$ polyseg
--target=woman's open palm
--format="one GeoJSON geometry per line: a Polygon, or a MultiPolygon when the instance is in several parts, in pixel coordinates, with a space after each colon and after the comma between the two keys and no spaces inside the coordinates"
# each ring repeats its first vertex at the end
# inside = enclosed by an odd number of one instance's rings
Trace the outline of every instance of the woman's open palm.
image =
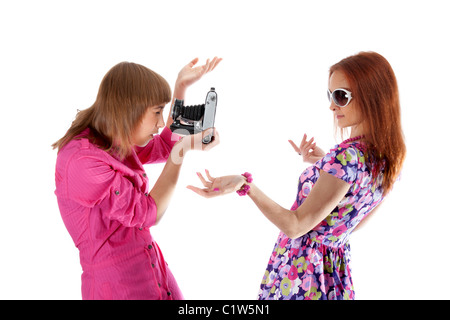
{"type": "Polygon", "coordinates": [[[208,180],[206,180],[199,171],[197,174],[202,183],[205,188],[199,188],[191,185],[187,186],[187,188],[206,198],[209,198],[230,193],[239,190],[246,181],[242,175],[232,175],[219,177],[215,178],[211,176],[208,170],[205,170],[208,180]]]}
{"type": "Polygon", "coordinates": [[[186,88],[188,87],[200,79],[207,73],[212,71],[220,62],[223,58],[214,57],[213,60],[208,59],[204,65],[195,67],[200,58],[195,58],[188,64],[181,69],[178,75],[177,81],[178,85],[182,86],[182,87],[186,88]]]}

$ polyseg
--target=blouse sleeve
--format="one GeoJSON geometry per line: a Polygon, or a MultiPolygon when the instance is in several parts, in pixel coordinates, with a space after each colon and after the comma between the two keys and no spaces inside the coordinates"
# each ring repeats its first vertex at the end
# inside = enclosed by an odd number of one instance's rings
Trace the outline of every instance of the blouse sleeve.
{"type": "Polygon", "coordinates": [[[350,145],[338,145],[327,154],[320,160],[315,163],[316,167],[346,182],[351,184],[355,181],[357,177],[358,163],[358,157],[356,149],[350,145]]]}
{"type": "Polygon", "coordinates": [[[83,206],[92,208],[97,205],[101,210],[102,214],[107,218],[118,221],[125,226],[130,227],[150,227],[156,223],[157,208],[154,199],[133,186],[132,182],[125,177],[121,172],[115,170],[105,161],[100,157],[96,155],[80,155],[75,157],[68,163],[67,172],[67,197],[73,200],[83,206]]]}
{"type": "Polygon", "coordinates": [[[155,135],[153,139],[144,147],[139,147],[139,146],[135,148],[137,156],[143,164],[155,163],[159,163],[166,162],[174,145],[180,138],[178,135],[174,134],[165,126],[160,135],[155,135]]]}

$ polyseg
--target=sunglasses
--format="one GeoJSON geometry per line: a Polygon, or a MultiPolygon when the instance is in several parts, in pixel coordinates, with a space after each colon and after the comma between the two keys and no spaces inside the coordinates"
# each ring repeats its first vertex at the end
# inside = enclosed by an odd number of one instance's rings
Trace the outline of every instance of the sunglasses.
{"type": "Polygon", "coordinates": [[[328,89],[327,92],[328,99],[331,103],[331,98],[335,104],[339,107],[344,107],[348,105],[352,99],[352,97],[351,92],[345,89],[340,88],[336,89],[332,92],[328,89]]]}

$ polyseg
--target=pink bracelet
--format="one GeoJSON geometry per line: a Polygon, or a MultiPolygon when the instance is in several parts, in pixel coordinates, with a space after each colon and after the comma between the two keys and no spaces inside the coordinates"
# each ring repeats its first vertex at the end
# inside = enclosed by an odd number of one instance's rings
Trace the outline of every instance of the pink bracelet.
{"type": "MultiPolygon", "coordinates": [[[[248,184],[244,184],[240,189],[236,191],[239,196],[243,196],[247,195],[250,189],[250,187],[248,184]]],[[[246,178],[247,182],[247,183],[251,183],[253,181],[252,176],[250,173],[246,172],[245,173],[241,175],[244,176],[246,178]]]]}

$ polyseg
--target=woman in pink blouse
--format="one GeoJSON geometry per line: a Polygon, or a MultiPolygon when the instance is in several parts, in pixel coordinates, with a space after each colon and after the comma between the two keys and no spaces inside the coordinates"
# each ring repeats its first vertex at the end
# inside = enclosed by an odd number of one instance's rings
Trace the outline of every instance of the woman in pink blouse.
{"type": "MultiPolygon", "coordinates": [[[[113,67],[102,80],[96,100],[90,108],[80,111],[65,135],[52,146],[58,149],[55,177],[57,200],[64,223],[80,253],[80,261],[82,268],[82,299],[183,299],[182,294],[157,244],[152,237],[149,228],[159,222],[167,208],[178,179],[184,156],[188,150],[208,150],[219,143],[217,131],[214,140],[208,145],[201,144],[202,136],[209,134],[208,130],[198,134],[181,138],[171,133],[169,128],[172,122],[170,114],[165,124],[163,117],[164,106],[171,101],[171,89],[165,79],[148,68],[134,63],[122,62],[113,67]],[[149,190],[148,181],[143,164],[167,162],[153,189],[149,190]],[[163,127],[161,134],[156,134],[163,127]]],[[[221,60],[217,57],[202,66],[195,67],[198,59],[194,59],[179,72],[175,85],[173,98],[184,99],[185,90],[205,74],[213,70],[221,60]]]]}

